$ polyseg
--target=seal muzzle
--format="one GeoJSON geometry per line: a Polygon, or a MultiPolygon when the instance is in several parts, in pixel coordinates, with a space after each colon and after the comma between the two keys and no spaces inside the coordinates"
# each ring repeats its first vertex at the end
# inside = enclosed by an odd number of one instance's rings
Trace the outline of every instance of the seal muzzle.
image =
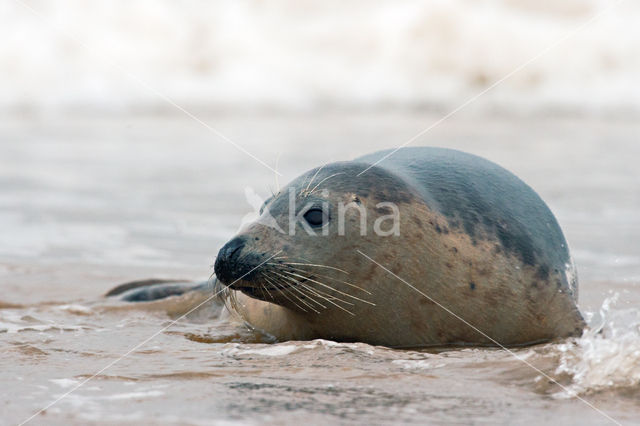
{"type": "Polygon", "coordinates": [[[243,237],[236,237],[224,245],[220,250],[217,256],[214,266],[214,270],[217,277],[220,281],[226,285],[230,284],[237,280],[250,270],[241,260],[241,254],[247,240],[243,237]]]}

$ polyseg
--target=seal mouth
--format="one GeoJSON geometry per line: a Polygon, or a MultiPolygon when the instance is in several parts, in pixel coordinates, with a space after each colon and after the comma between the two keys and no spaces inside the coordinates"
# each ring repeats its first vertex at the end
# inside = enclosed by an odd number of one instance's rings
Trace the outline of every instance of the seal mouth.
{"type": "MultiPolygon", "coordinates": [[[[279,263],[270,265],[275,267],[262,270],[251,280],[245,280],[234,283],[229,286],[230,289],[240,291],[245,295],[254,299],[278,305],[299,312],[320,314],[324,310],[338,309],[354,317],[353,307],[356,302],[361,302],[373,306],[377,304],[352,294],[352,289],[357,289],[371,296],[369,291],[355,284],[327,275],[316,273],[297,267],[297,265],[309,265],[313,267],[324,267],[324,265],[311,264],[298,262],[283,265],[279,263]]],[[[347,274],[349,273],[331,266],[326,267],[347,274]]]]}
{"type": "Polygon", "coordinates": [[[244,286],[240,287],[232,287],[233,290],[240,291],[245,294],[251,297],[260,299],[262,298],[258,297],[259,289],[258,287],[253,287],[244,286]]]}

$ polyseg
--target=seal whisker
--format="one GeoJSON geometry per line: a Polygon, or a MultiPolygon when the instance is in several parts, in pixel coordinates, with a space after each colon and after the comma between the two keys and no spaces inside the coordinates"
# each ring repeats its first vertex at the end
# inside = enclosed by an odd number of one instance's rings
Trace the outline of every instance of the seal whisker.
{"type": "Polygon", "coordinates": [[[259,289],[262,295],[263,299],[265,299],[266,301],[266,297],[263,287],[265,287],[261,285],[260,284],[259,289]]]}
{"type": "Polygon", "coordinates": [[[303,191],[301,191],[300,195],[307,194],[308,191],[310,186],[319,173],[328,163],[325,163],[317,169],[317,170],[310,180],[306,187],[303,191]]]}
{"type": "MultiPolygon", "coordinates": [[[[356,285],[352,283],[340,280],[330,276],[313,272],[313,276],[318,276],[336,281],[345,284],[362,291],[370,295],[372,294],[372,293],[363,288],[356,285]]],[[[290,269],[303,273],[311,273],[311,271],[302,269],[301,268],[289,267],[290,269]]]]}
{"type": "Polygon", "coordinates": [[[285,289],[287,288],[279,288],[277,284],[275,284],[265,277],[264,276],[265,279],[277,288],[278,288],[281,290],[280,292],[283,296],[297,307],[303,311],[306,312],[308,311],[299,305],[294,301],[287,296],[287,292],[285,292],[285,289]]]}
{"type": "Polygon", "coordinates": [[[308,296],[310,295],[303,293],[302,293],[298,287],[301,283],[299,280],[292,279],[288,277],[281,275],[276,272],[275,274],[279,276],[283,279],[289,280],[290,281],[294,284],[289,287],[287,287],[296,291],[303,296],[322,307],[323,309],[327,309],[327,307],[316,300],[308,296]]]}
{"type": "Polygon", "coordinates": [[[311,301],[318,305],[324,309],[327,309],[327,307],[312,297],[310,295],[303,292],[297,287],[301,284],[300,282],[296,282],[296,284],[290,287],[292,288],[292,289],[311,301]]]}
{"type": "Polygon", "coordinates": [[[298,281],[297,280],[298,284],[311,291],[318,296],[326,300],[332,300],[352,306],[355,306],[355,304],[351,302],[345,300],[326,291],[321,290],[310,285],[305,283],[305,281],[298,281]]]}
{"type": "Polygon", "coordinates": [[[310,195],[323,183],[329,179],[336,176],[344,174],[344,172],[340,172],[331,175],[321,180],[312,190],[308,192],[308,195],[310,195]]]}
{"type": "MultiPolygon", "coordinates": [[[[318,296],[332,304],[337,305],[331,300],[334,300],[351,306],[355,306],[354,303],[349,302],[325,291],[323,291],[303,282],[297,281],[299,285],[303,286],[318,296]]],[[[362,299],[356,298],[340,291],[332,287],[308,277],[304,277],[304,281],[310,281],[318,284],[329,289],[344,295],[348,297],[354,298],[360,301],[371,304],[374,306],[376,305],[362,299]]],[[[290,274],[292,273],[286,271],[282,271],[290,274]]]]}
{"type": "Polygon", "coordinates": [[[238,307],[236,295],[235,291],[230,291],[230,290],[227,286],[226,296],[224,300],[225,307],[232,312],[239,312],[238,307]],[[229,305],[226,304],[228,303],[229,305]]]}
{"type": "MultiPolygon", "coordinates": [[[[266,263],[268,264],[277,266],[284,265],[289,265],[306,266],[323,267],[325,268],[334,270],[345,273],[345,274],[349,274],[348,272],[338,268],[326,265],[318,264],[307,263],[291,262],[283,262],[281,263],[266,263]]],[[[277,259],[284,259],[282,258],[274,258],[277,259]]]]}
{"type": "Polygon", "coordinates": [[[330,300],[332,300],[352,306],[355,306],[355,304],[351,302],[345,301],[345,300],[318,289],[302,283],[299,284],[305,288],[305,289],[313,291],[313,292],[318,294],[318,296],[324,296],[330,300]]]}
{"type": "Polygon", "coordinates": [[[322,299],[344,311],[348,313],[353,316],[357,316],[354,313],[343,307],[337,304],[334,300],[340,302],[345,302],[340,299],[330,296],[324,296],[318,293],[317,290],[310,287],[304,284],[300,284],[302,291],[306,292],[306,294],[313,295],[322,299]]]}
{"type": "MultiPolygon", "coordinates": [[[[293,278],[293,276],[284,276],[277,274],[284,278],[294,282],[299,285],[303,286],[308,289],[313,291],[313,293],[319,296],[324,295],[331,300],[336,300],[342,303],[349,304],[347,305],[355,306],[354,304],[329,293],[305,284],[305,281],[309,281],[308,280],[316,282],[310,277],[299,275],[297,275],[303,279],[303,281],[293,278]]],[[[280,271],[290,275],[292,273],[289,271],[284,270],[280,271]]],[[[331,287],[325,284],[325,286],[335,291],[339,291],[331,287]]],[[[321,285],[323,283],[317,282],[321,285]]]]}
{"type": "MultiPolygon", "coordinates": [[[[278,282],[283,286],[280,288],[281,292],[288,292],[288,293],[310,309],[317,313],[321,313],[312,306],[292,292],[292,290],[296,290],[300,294],[305,297],[307,297],[306,295],[299,292],[295,285],[289,285],[280,279],[274,276],[274,272],[271,270],[271,279],[275,281],[277,286],[278,282]]],[[[326,307],[320,304],[319,305],[326,309],[326,307]]],[[[314,299],[312,301],[317,303],[314,299]]]]}
{"type": "MultiPolygon", "coordinates": [[[[297,285],[292,286],[302,297],[313,302],[323,309],[326,310],[327,308],[328,307],[324,305],[317,300],[316,301],[315,295],[305,291],[304,288],[299,288],[299,284],[295,284],[297,285]]],[[[316,312],[319,313],[321,312],[316,312]]]]}
{"type": "MultiPolygon", "coordinates": [[[[272,274],[278,275],[280,277],[291,281],[295,284],[289,287],[297,291],[301,294],[306,297],[309,297],[308,295],[301,293],[299,289],[298,290],[297,285],[301,284],[298,280],[292,279],[288,277],[281,275],[280,274],[276,272],[272,272],[272,274]]],[[[309,298],[309,300],[310,300],[322,307],[322,308],[327,309],[327,307],[323,305],[316,300],[315,299],[309,298]]],[[[304,303],[302,300],[300,301],[304,303]]]]}
{"type": "MultiPolygon", "coordinates": [[[[340,309],[348,313],[353,316],[357,316],[354,313],[343,307],[334,302],[328,298],[323,296],[316,293],[318,296],[340,309]]],[[[300,283],[301,286],[306,289],[315,292],[315,290],[308,286],[303,283],[300,283]]]]}
{"type": "Polygon", "coordinates": [[[311,262],[310,260],[301,256],[297,258],[299,259],[289,259],[295,262],[304,262],[303,265],[314,266],[323,267],[339,271],[348,275],[349,275],[349,272],[345,270],[337,268],[337,267],[329,265],[311,262]]]}
{"type": "Polygon", "coordinates": [[[334,291],[338,293],[351,298],[376,307],[375,303],[365,300],[349,294],[336,289],[326,284],[310,278],[306,277],[303,276],[296,273],[286,271],[282,271],[285,273],[302,278],[307,280],[318,284],[324,287],[334,291]]]}
{"type": "MultiPolygon", "coordinates": [[[[260,286],[261,290],[264,289],[263,294],[264,297],[264,291],[266,291],[268,295],[271,300],[275,300],[272,295],[267,286],[261,283],[260,282],[260,286]]],[[[265,278],[264,273],[261,273],[260,275],[263,279],[265,278]]]]}

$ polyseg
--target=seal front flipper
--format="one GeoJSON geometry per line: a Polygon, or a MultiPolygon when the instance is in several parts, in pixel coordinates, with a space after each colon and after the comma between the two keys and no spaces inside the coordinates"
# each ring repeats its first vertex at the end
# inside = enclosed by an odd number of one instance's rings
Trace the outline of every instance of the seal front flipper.
{"type": "Polygon", "coordinates": [[[196,283],[186,280],[147,279],[149,280],[140,280],[126,283],[116,286],[104,295],[107,297],[119,296],[121,300],[132,302],[145,302],[163,299],[172,296],[181,295],[191,291],[211,292],[213,287],[213,281],[208,281],[196,283]]]}

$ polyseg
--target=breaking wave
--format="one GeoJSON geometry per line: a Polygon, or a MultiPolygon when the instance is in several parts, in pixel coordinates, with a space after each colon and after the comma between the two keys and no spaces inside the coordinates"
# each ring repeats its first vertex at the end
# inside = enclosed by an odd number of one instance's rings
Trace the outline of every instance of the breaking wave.
{"type": "Polygon", "coordinates": [[[599,325],[596,324],[580,338],[570,343],[558,345],[560,353],[560,362],[555,373],[559,375],[567,372],[572,378],[571,384],[567,387],[568,391],[559,392],[556,397],[570,397],[572,392],[579,394],[586,394],[608,390],[635,388],[640,387],[640,311],[636,309],[612,309],[618,298],[617,293],[604,301],[600,311],[599,325]]]}

